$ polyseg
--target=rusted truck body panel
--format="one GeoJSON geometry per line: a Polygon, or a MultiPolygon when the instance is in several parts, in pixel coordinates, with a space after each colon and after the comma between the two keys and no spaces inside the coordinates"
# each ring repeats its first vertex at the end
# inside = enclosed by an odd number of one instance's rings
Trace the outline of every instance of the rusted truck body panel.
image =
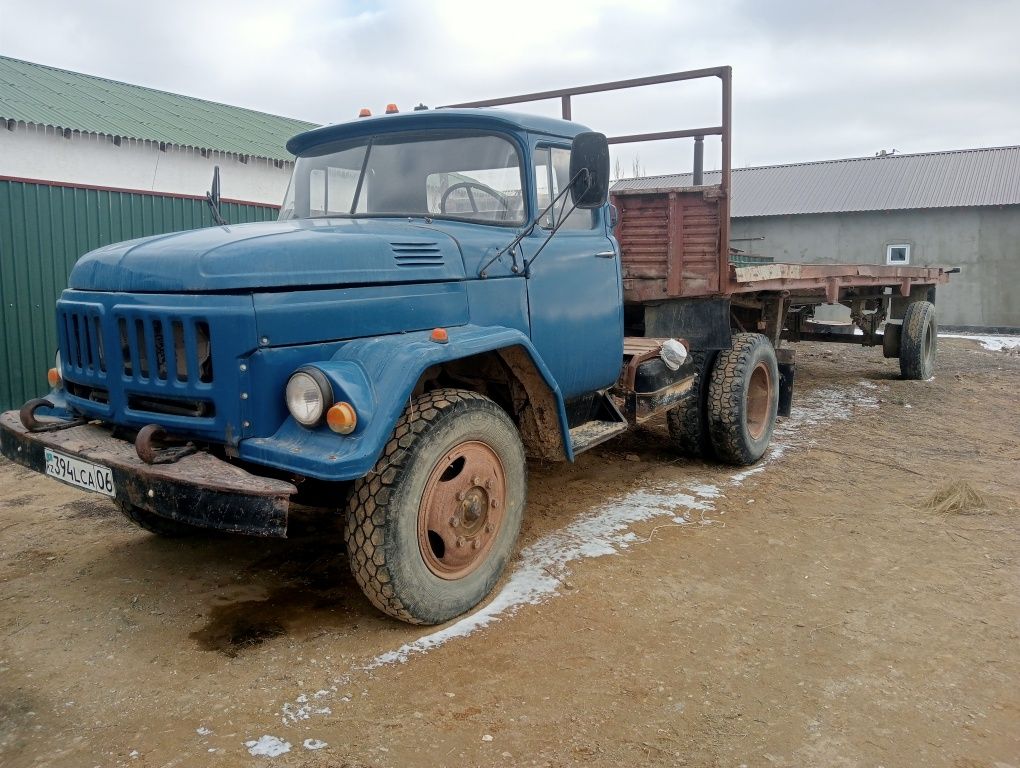
{"type": "Polygon", "coordinates": [[[621,249],[624,295],[626,303],[714,297],[741,294],[784,293],[791,303],[832,303],[880,294],[889,286],[904,297],[918,286],[934,286],[948,281],[947,271],[941,267],[769,263],[744,266],[729,263],[729,246],[726,261],[721,260],[724,207],[723,190],[718,186],[629,190],[615,192],[611,198],[618,211],[619,221],[615,233],[621,249]]]}
{"type": "Polygon", "coordinates": [[[717,295],[724,292],[729,275],[724,273],[720,258],[722,193],[718,187],[615,193],[612,199],[618,210],[619,220],[615,233],[621,249],[625,302],[636,302],[674,298],[690,298],[717,295]]]}

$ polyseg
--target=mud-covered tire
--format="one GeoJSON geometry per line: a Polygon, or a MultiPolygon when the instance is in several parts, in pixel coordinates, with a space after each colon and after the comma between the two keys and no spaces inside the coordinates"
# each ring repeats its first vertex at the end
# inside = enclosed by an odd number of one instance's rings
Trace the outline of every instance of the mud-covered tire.
{"type": "Polygon", "coordinates": [[[374,606],[396,619],[415,624],[439,624],[472,609],[489,594],[503,571],[517,541],[526,497],[526,464],[523,446],[514,423],[496,403],[480,394],[467,390],[439,389],[414,398],[395,426],[394,432],[373,470],[354,484],[346,507],[345,536],[350,564],[355,579],[374,606]],[[432,488],[440,465],[461,446],[480,444],[499,460],[505,483],[505,499],[499,521],[480,559],[465,576],[444,578],[434,573],[435,565],[427,562],[419,529],[426,488],[432,488]]]}
{"type": "Polygon", "coordinates": [[[672,446],[682,455],[694,458],[702,457],[709,458],[713,455],[708,430],[706,410],[709,380],[712,366],[716,357],[716,351],[698,351],[690,354],[696,373],[696,377],[692,388],[685,399],[667,412],[667,424],[672,446]]]}
{"type": "Polygon", "coordinates": [[[902,378],[910,380],[927,380],[933,376],[937,353],[937,329],[934,304],[927,301],[916,301],[908,305],[903,318],[900,347],[900,367],[902,378]]]}
{"type": "Polygon", "coordinates": [[[707,419],[710,439],[716,458],[727,463],[743,466],[755,463],[766,451],[770,443],[777,415],[779,394],[779,375],[775,350],[768,338],[760,334],[740,333],[733,336],[731,347],[719,353],[711,372],[708,388],[707,419]]]}
{"type": "Polygon", "coordinates": [[[210,534],[209,530],[186,523],[163,517],[144,509],[119,500],[116,504],[121,512],[128,520],[146,531],[165,538],[181,538],[192,537],[203,533],[210,534]]]}

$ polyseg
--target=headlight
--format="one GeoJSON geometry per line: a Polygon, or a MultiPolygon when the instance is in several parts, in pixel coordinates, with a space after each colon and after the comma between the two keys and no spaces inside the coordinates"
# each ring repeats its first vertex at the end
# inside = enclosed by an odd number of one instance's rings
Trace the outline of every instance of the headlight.
{"type": "Polygon", "coordinates": [[[56,389],[62,386],[62,370],[60,353],[59,350],[55,353],[54,367],[47,372],[47,380],[51,389],[56,389]]]}
{"type": "Polygon", "coordinates": [[[314,368],[303,368],[291,375],[286,387],[286,399],[288,410],[296,421],[306,427],[313,427],[320,423],[326,411],[332,404],[332,391],[328,381],[322,372],[314,368]]]}

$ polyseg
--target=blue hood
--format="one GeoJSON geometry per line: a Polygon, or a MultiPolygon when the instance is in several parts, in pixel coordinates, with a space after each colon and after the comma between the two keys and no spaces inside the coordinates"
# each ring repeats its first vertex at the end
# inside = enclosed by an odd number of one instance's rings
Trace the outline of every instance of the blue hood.
{"type": "Polygon", "coordinates": [[[205,292],[276,288],[460,280],[466,275],[458,242],[440,230],[421,223],[395,220],[324,219],[268,222],[207,228],[137,239],[100,248],[81,257],[69,276],[70,289],[130,292],[205,292]]]}

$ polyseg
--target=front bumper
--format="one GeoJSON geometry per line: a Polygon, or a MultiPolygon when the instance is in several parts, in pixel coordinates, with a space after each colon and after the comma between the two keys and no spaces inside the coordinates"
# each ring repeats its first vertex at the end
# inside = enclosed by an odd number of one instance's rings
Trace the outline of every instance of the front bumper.
{"type": "Polygon", "coordinates": [[[10,460],[41,473],[46,473],[45,452],[47,447],[69,456],[106,467],[111,471],[118,501],[140,507],[160,516],[202,527],[259,536],[282,537],[286,535],[289,498],[298,490],[291,483],[252,474],[208,453],[200,452],[186,456],[175,463],[148,465],[139,459],[131,442],[114,437],[109,430],[92,423],[49,432],[30,432],[22,425],[17,410],[0,414],[0,452],[10,460]]]}

